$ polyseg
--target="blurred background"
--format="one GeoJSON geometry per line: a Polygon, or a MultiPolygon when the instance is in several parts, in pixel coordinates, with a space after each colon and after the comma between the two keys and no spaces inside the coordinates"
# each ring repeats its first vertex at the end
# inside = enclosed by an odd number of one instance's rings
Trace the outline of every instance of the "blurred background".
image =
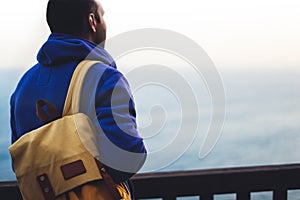
{"type": "MultiPolygon", "coordinates": [[[[161,171],[184,170],[228,167],[299,163],[300,157],[298,146],[300,142],[300,55],[300,11],[300,2],[296,0],[213,0],[209,1],[199,0],[181,0],[147,1],[133,0],[129,1],[101,0],[105,13],[105,18],[108,29],[107,37],[111,38],[124,32],[142,28],[155,28],[172,30],[184,35],[200,45],[213,62],[222,79],[226,98],[226,114],[222,134],[211,152],[204,158],[199,158],[199,152],[209,125],[211,104],[209,97],[209,92],[202,81],[189,76],[190,72],[183,69],[182,73],[186,73],[189,80],[196,90],[200,116],[193,116],[199,118],[199,124],[198,131],[188,147],[176,161],[154,171],[161,171]]],[[[1,57],[0,72],[0,181],[15,180],[11,167],[10,155],[7,148],[10,144],[9,99],[18,81],[24,72],[36,63],[36,55],[40,47],[50,34],[45,18],[47,0],[1,1],[0,12],[1,35],[0,40],[0,53],[1,57]]],[[[158,104],[162,106],[166,114],[166,124],[157,133],[150,135],[143,135],[148,149],[153,152],[168,144],[171,138],[176,137],[176,130],[180,121],[180,102],[175,99],[161,88],[149,87],[142,91],[134,93],[136,101],[138,117],[138,125],[143,126],[156,122],[151,117],[159,119],[160,113],[152,115],[148,109],[158,104]]],[[[130,65],[129,59],[121,59],[117,61],[122,72],[124,66],[130,65]]],[[[139,58],[137,53],[130,59],[139,58]]]]}

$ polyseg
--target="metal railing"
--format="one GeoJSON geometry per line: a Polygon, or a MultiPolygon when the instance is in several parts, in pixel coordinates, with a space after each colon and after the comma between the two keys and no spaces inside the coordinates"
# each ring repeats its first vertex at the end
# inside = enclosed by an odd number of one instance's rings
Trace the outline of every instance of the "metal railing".
{"type": "Polygon", "coordinates": [[[136,175],[133,180],[136,191],[136,195],[139,199],[144,198],[161,198],[165,200],[172,200],[177,198],[175,197],[194,196],[199,196],[203,200],[213,200],[213,196],[217,194],[229,194],[236,193],[236,200],[250,200],[251,192],[273,191],[273,200],[287,200],[287,190],[300,189],[300,164],[292,164],[290,165],[281,165],[265,166],[249,167],[231,168],[189,171],[167,172],[143,174],[136,175]]]}
{"type": "MultiPolygon", "coordinates": [[[[300,189],[300,164],[290,164],[288,165],[281,165],[261,166],[249,167],[229,168],[204,170],[186,171],[147,173],[135,175],[132,179],[136,193],[136,199],[142,199],[157,198],[165,200],[174,200],[178,197],[197,196],[202,200],[213,200],[215,194],[236,194],[236,200],[250,200],[252,192],[273,191],[273,200],[287,200],[287,194],[289,190],[300,189]]],[[[0,185],[0,197],[7,196],[8,200],[20,199],[20,195],[16,182],[2,182],[0,185]]]]}

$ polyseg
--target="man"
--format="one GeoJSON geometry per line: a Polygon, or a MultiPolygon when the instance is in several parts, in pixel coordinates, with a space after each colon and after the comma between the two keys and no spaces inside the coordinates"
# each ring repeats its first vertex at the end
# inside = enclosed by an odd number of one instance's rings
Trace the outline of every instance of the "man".
{"type": "MultiPolygon", "coordinates": [[[[36,114],[36,102],[40,99],[45,99],[56,106],[61,118],[69,84],[74,71],[79,62],[84,60],[88,55],[89,59],[98,60],[102,62],[96,65],[109,65],[102,75],[97,87],[95,109],[99,124],[105,135],[109,140],[119,148],[129,152],[137,153],[136,162],[139,169],[143,164],[146,157],[146,150],[142,139],[138,134],[136,127],[136,120],[134,102],[127,82],[123,75],[116,69],[116,65],[112,58],[104,48],[104,44],[106,37],[106,25],[103,18],[104,12],[100,3],[93,0],[49,0],[47,8],[47,22],[52,33],[39,51],[37,57],[38,63],[27,71],[21,79],[11,97],[11,117],[12,143],[19,139],[22,135],[43,125],[36,114]],[[115,120],[114,115],[118,116],[119,120],[115,120]]],[[[120,167],[116,166],[114,167],[106,167],[108,172],[116,183],[126,182],[129,189],[133,199],[133,192],[128,180],[135,172],[123,172],[120,167]]],[[[100,147],[98,147],[106,156],[110,153],[100,147]]],[[[120,164],[125,161],[120,161],[120,164]]]]}

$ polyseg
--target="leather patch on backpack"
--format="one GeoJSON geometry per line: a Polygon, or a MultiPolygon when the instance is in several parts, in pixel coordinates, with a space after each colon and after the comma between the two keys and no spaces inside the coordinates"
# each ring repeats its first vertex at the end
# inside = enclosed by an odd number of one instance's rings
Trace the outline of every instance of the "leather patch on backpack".
{"type": "Polygon", "coordinates": [[[64,179],[67,180],[80,175],[86,173],[86,169],[82,161],[83,160],[79,160],[74,162],[61,166],[61,169],[64,179]]]}

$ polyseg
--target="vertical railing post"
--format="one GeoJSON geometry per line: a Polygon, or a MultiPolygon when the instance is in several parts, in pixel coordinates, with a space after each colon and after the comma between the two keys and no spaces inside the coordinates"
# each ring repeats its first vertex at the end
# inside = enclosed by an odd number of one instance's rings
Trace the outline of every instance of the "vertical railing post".
{"type": "Polygon", "coordinates": [[[287,189],[275,189],[273,192],[273,200],[287,200],[287,189]]]}
{"type": "Polygon", "coordinates": [[[213,200],[213,194],[201,194],[200,196],[200,200],[213,200]]]}
{"type": "Polygon", "coordinates": [[[164,197],[163,196],[163,200],[176,200],[176,196],[169,195],[164,197]]]}
{"type": "Polygon", "coordinates": [[[238,192],[237,195],[236,200],[250,200],[251,197],[251,193],[250,192],[242,191],[243,192],[238,192]]]}

